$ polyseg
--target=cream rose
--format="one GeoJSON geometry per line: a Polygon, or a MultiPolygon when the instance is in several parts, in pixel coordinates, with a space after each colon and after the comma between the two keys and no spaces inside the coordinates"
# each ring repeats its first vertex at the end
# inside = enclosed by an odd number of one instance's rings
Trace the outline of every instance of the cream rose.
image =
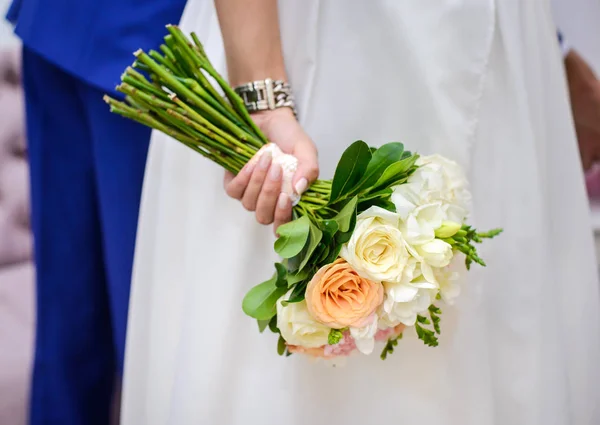
{"type": "Polygon", "coordinates": [[[314,319],[332,328],[339,329],[347,327],[363,327],[370,323],[373,314],[381,303],[383,299],[383,287],[381,283],[369,280],[358,275],[347,262],[342,259],[338,259],[333,263],[325,266],[318,270],[311,280],[307,287],[305,296],[308,310],[314,319]]]}
{"type": "Polygon", "coordinates": [[[330,328],[315,320],[310,314],[305,301],[283,305],[281,302],[290,298],[291,290],[277,302],[277,326],[281,333],[287,344],[297,346],[308,348],[314,348],[323,346],[327,344],[330,328]]]}
{"type": "Polygon", "coordinates": [[[402,278],[404,268],[410,256],[404,237],[398,227],[400,218],[397,214],[378,207],[371,207],[357,217],[357,223],[351,238],[342,248],[340,255],[352,266],[357,273],[368,279],[376,281],[396,281],[402,278]]]}

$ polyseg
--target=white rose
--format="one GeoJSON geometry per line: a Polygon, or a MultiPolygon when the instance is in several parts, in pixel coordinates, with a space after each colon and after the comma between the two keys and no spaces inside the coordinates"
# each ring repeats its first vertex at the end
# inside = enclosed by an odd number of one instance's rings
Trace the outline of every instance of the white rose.
{"type": "Polygon", "coordinates": [[[438,268],[445,267],[450,263],[453,257],[453,251],[451,245],[439,239],[433,239],[433,240],[422,245],[416,246],[415,249],[424,262],[430,266],[438,268]]]}
{"type": "Polygon", "coordinates": [[[372,353],[374,348],[375,342],[375,335],[378,330],[378,317],[374,314],[374,320],[370,324],[365,326],[361,328],[357,328],[349,327],[350,333],[354,340],[357,348],[361,353],[368,355],[372,353]]]}
{"type": "Polygon", "coordinates": [[[299,346],[306,348],[313,348],[320,347],[327,344],[330,328],[314,320],[308,311],[305,301],[288,304],[284,307],[281,302],[288,299],[291,293],[291,291],[278,300],[277,305],[277,324],[282,336],[288,344],[299,346]]]}
{"type": "Polygon", "coordinates": [[[461,223],[463,222],[469,210],[471,198],[466,177],[462,169],[457,163],[439,155],[420,157],[416,163],[418,167],[406,183],[395,187],[391,198],[396,207],[397,212],[404,220],[416,207],[434,202],[441,202],[447,206],[447,219],[461,223]]]}
{"type": "Polygon", "coordinates": [[[340,256],[346,260],[358,274],[367,279],[379,282],[384,281],[397,281],[401,279],[407,262],[410,257],[404,237],[398,227],[399,223],[399,216],[379,207],[371,207],[357,217],[356,227],[349,241],[342,248],[340,256]]]}

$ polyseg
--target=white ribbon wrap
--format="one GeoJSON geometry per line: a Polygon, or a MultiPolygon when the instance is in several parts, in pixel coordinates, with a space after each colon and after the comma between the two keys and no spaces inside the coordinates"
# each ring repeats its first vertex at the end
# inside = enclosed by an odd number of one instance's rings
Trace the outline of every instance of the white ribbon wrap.
{"type": "Polygon", "coordinates": [[[287,194],[295,207],[300,199],[300,195],[297,194],[293,186],[293,179],[298,167],[298,162],[297,158],[289,154],[285,154],[277,145],[270,143],[261,148],[250,161],[257,162],[266,152],[270,152],[272,157],[272,164],[280,164],[282,171],[282,193],[287,194]]]}

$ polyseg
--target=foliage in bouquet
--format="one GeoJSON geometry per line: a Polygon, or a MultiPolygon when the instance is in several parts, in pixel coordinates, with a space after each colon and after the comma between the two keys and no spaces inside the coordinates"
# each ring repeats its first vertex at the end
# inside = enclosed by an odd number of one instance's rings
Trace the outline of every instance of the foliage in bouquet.
{"type": "MultiPolygon", "coordinates": [[[[257,320],[261,332],[268,328],[279,335],[278,350],[280,354],[301,353],[322,357],[334,357],[358,351],[370,354],[376,341],[385,341],[382,359],[392,352],[408,326],[428,345],[437,346],[440,329],[440,303],[451,303],[458,294],[459,260],[467,270],[473,262],[484,265],[473,244],[498,235],[499,230],[481,234],[466,224],[470,197],[462,170],[453,162],[439,156],[423,157],[405,150],[402,143],[393,142],[374,149],[360,140],[347,147],[339,162],[332,180],[316,180],[294,205],[294,220],[280,227],[274,248],[283,261],[276,263],[273,277],[251,289],[242,302],[244,312],[257,320]]],[[[169,25],[161,51],[137,51],[135,65],[126,69],[117,90],[125,95],[125,102],[106,96],[112,111],[163,132],[227,170],[237,174],[244,165],[268,149],[274,151],[273,162],[279,161],[292,173],[296,163],[294,158],[277,151],[254,123],[237,94],[214,69],[197,37],[192,33],[190,41],[177,27],[169,25]]]]}
{"type": "Polygon", "coordinates": [[[336,168],[327,205],[320,208],[317,215],[305,214],[278,229],[279,237],[275,243],[275,251],[285,260],[275,265],[276,271],[271,279],[256,286],[245,297],[243,307],[246,314],[257,319],[261,333],[266,328],[280,335],[278,350],[280,354],[298,352],[321,357],[332,357],[349,354],[357,350],[370,355],[376,340],[387,340],[381,355],[383,360],[392,352],[406,327],[411,327],[426,345],[437,346],[440,329],[441,302],[451,303],[459,294],[460,271],[469,269],[472,263],[485,264],[478,255],[474,244],[497,235],[500,229],[481,234],[466,224],[470,201],[467,180],[458,164],[439,156],[422,157],[404,150],[402,143],[389,143],[375,149],[358,140],[345,151],[336,168]]]}

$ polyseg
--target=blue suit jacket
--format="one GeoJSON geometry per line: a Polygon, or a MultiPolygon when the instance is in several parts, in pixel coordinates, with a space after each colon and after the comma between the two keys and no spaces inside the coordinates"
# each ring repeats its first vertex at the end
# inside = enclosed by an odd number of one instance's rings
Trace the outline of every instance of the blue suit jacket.
{"type": "Polygon", "coordinates": [[[166,32],[165,25],[171,23],[178,23],[187,0],[14,0],[6,17],[16,25],[15,32],[22,40],[24,45],[56,65],[84,80],[105,90],[111,90],[119,83],[121,72],[134,61],[132,53],[139,48],[147,49],[159,47],[166,32]]]}

